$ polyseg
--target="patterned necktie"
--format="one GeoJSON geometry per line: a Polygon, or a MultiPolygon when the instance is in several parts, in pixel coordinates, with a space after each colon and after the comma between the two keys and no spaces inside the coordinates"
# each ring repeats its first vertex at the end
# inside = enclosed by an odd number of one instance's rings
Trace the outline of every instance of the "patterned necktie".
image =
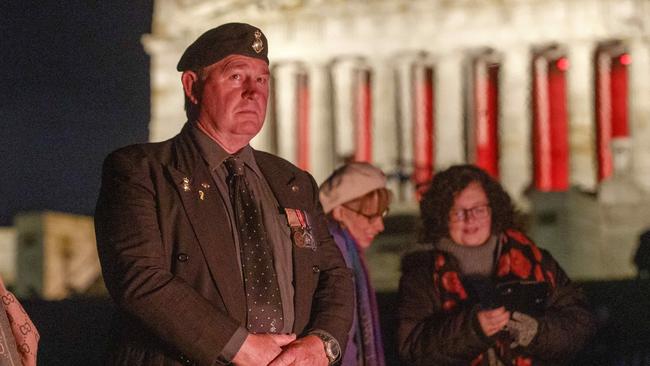
{"type": "Polygon", "coordinates": [[[283,320],[282,305],[278,283],[273,263],[272,250],[268,242],[259,208],[250,189],[244,173],[244,162],[238,158],[231,156],[224,162],[229,174],[227,181],[231,200],[236,218],[236,225],[239,232],[241,261],[247,302],[248,313],[247,329],[253,333],[279,333],[283,327],[283,320]]]}

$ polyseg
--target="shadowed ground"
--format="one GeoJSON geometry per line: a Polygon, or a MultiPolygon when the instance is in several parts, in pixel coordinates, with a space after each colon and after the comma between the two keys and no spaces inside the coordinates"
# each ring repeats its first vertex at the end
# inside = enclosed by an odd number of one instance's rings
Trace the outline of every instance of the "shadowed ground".
{"type": "MultiPolygon", "coordinates": [[[[592,282],[582,284],[595,310],[599,323],[599,330],[592,342],[571,365],[590,365],[633,366],[650,365],[650,302],[650,281],[631,281],[592,282]]],[[[42,335],[39,349],[39,365],[101,365],[109,335],[114,306],[110,300],[105,298],[90,299],[86,298],[54,302],[36,301],[24,301],[25,307],[42,335]]],[[[394,347],[395,325],[394,315],[396,296],[396,292],[379,292],[378,296],[384,341],[386,348],[388,365],[399,365],[394,347]]]]}

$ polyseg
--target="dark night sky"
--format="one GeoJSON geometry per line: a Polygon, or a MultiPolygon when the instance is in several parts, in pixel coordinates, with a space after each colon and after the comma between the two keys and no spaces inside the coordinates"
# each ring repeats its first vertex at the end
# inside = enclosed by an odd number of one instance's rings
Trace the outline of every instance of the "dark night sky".
{"type": "Polygon", "coordinates": [[[99,187],[102,162],[107,153],[120,146],[147,140],[150,102],[149,60],[140,42],[140,37],[151,30],[152,0],[144,1],[115,0],[109,1],[51,1],[24,0],[20,1],[4,1],[0,8],[0,125],[0,226],[10,225],[15,214],[22,211],[52,210],[89,215],[93,213],[99,187]]]}

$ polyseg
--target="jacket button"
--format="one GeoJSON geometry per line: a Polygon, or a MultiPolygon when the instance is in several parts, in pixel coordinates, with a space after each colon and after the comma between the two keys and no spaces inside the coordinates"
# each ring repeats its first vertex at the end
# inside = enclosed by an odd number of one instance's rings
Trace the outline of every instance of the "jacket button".
{"type": "Polygon", "coordinates": [[[320,269],[318,265],[314,265],[312,268],[313,272],[315,273],[319,273],[320,271],[320,269]]]}
{"type": "Polygon", "coordinates": [[[191,365],[194,363],[184,355],[182,354],[179,355],[179,360],[185,365],[191,365]]]}
{"type": "Polygon", "coordinates": [[[291,189],[293,192],[297,192],[299,191],[299,187],[297,185],[293,185],[292,184],[291,189]]]}
{"type": "Polygon", "coordinates": [[[189,257],[187,254],[183,253],[179,253],[177,256],[177,260],[181,262],[185,262],[188,261],[189,257]]]}

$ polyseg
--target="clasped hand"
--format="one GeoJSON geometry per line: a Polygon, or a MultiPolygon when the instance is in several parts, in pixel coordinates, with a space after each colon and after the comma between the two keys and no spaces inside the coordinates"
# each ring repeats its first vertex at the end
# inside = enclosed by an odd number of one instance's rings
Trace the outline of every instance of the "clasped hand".
{"type": "Polygon", "coordinates": [[[532,341],[537,333],[539,324],[536,319],[528,315],[516,311],[512,313],[506,310],[504,306],[490,310],[482,310],[477,312],[477,317],[482,330],[487,337],[491,336],[502,330],[506,330],[514,340],[511,345],[511,348],[522,346],[528,346],[532,341]]]}
{"type": "Polygon", "coordinates": [[[286,335],[276,334],[249,334],[244,343],[233,359],[233,364],[237,366],[257,366],[261,365],[276,366],[305,366],[309,365],[320,366],[328,366],[328,361],[324,349],[322,341],[318,337],[310,335],[296,339],[295,334],[286,335]]]}

